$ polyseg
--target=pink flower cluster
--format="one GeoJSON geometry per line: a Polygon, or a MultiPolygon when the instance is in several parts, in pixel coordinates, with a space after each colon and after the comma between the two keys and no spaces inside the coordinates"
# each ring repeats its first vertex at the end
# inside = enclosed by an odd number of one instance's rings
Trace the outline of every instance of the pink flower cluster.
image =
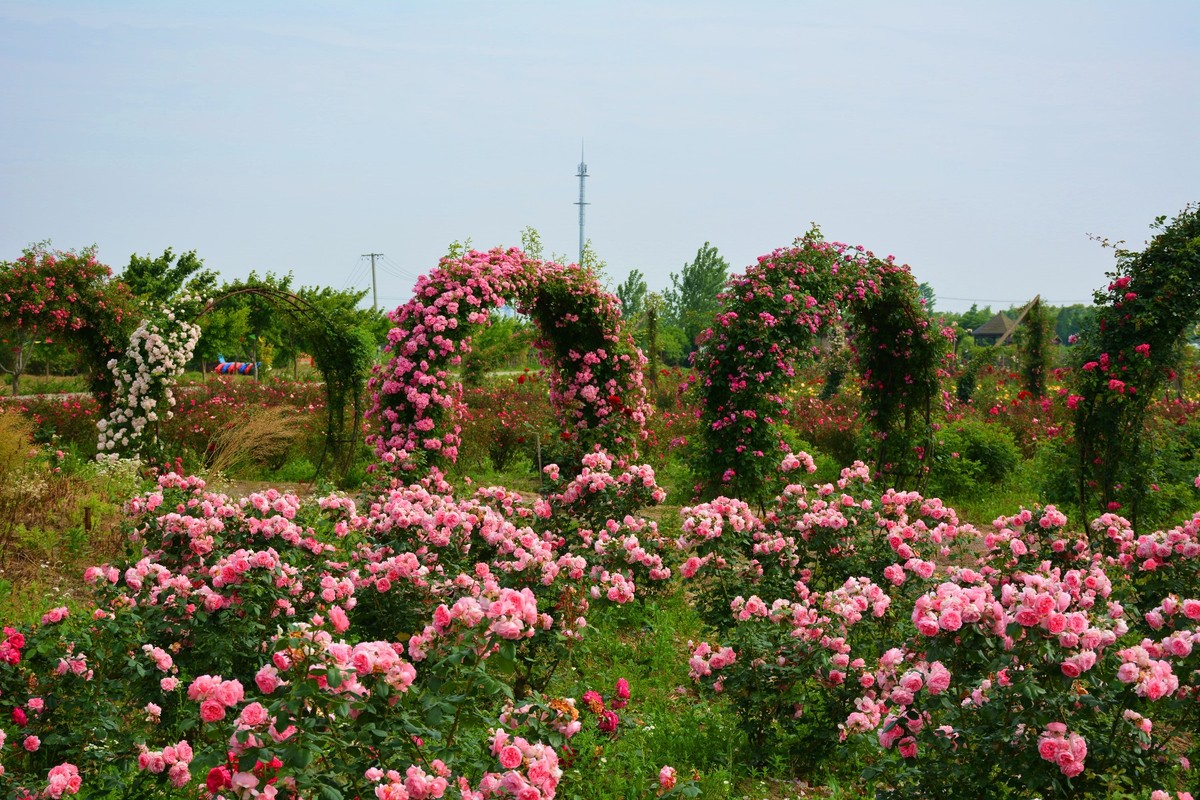
{"type": "MultiPolygon", "coordinates": [[[[737,658],[736,652],[731,648],[726,646],[720,647],[714,651],[708,643],[703,641],[698,644],[688,644],[692,649],[692,654],[689,660],[689,673],[694,681],[711,676],[714,670],[720,670],[734,663],[737,658]]],[[[721,691],[716,687],[721,684],[719,679],[714,685],[714,689],[721,691]]]]}
{"type": "Polygon", "coordinates": [[[512,736],[506,731],[498,729],[493,732],[490,749],[506,772],[498,774],[490,772],[485,774],[480,781],[477,789],[471,789],[464,779],[459,781],[463,800],[483,800],[501,795],[511,796],[523,800],[553,800],[562,774],[557,755],[552,747],[541,743],[531,743],[519,736],[512,736]]]}
{"type": "Polygon", "coordinates": [[[538,613],[536,597],[528,587],[520,590],[499,586],[491,576],[485,573],[481,582],[462,574],[456,580],[456,584],[469,592],[448,606],[444,603],[435,608],[432,623],[408,640],[408,655],[416,661],[427,659],[429,649],[443,639],[457,642],[469,637],[478,642],[476,651],[482,656],[486,656],[493,637],[511,640],[530,638],[540,629],[549,629],[553,623],[552,616],[538,613]]]}
{"type": "Polygon", "coordinates": [[[1153,657],[1151,650],[1142,644],[1120,650],[1118,654],[1122,661],[1117,673],[1118,680],[1127,684],[1132,684],[1137,695],[1152,701],[1173,695],[1180,687],[1179,679],[1175,674],[1169,661],[1153,657]]]}
{"type": "Polygon", "coordinates": [[[68,763],[62,763],[50,769],[47,777],[48,783],[45,792],[46,796],[57,800],[65,794],[77,794],[82,786],[82,779],[75,765],[68,763]]]}
{"type": "Polygon", "coordinates": [[[1145,534],[1135,534],[1128,521],[1114,514],[1106,514],[1093,522],[1093,529],[1107,536],[1111,546],[1115,548],[1114,562],[1125,569],[1136,569],[1142,572],[1150,572],[1177,565],[1195,564],[1200,557],[1200,512],[1196,512],[1191,519],[1173,529],[1145,534]]]}
{"type": "Polygon", "coordinates": [[[1060,722],[1054,722],[1047,725],[1038,742],[1038,751],[1041,758],[1057,765],[1062,774],[1069,778],[1079,775],[1084,769],[1084,761],[1087,755],[1087,744],[1083,737],[1075,733],[1069,733],[1066,725],[1060,722]]]}
{"type": "Polygon", "coordinates": [[[244,695],[243,685],[238,680],[224,680],[219,676],[201,675],[188,686],[187,695],[189,700],[200,703],[200,717],[205,722],[212,723],[225,718],[227,709],[231,708],[242,702],[244,695]]]}
{"type": "Polygon", "coordinates": [[[177,788],[185,786],[192,778],[189,767],[194,756],[192,747],[185,739],[176,744],[166,746],[160,750],[151,751],[143,745],[138,758],[138,769],[155,774],[160,774],[166,771],[171,784],[177,788]]]}
{"type": "Polygon", "coordinates": [[[10,626],[3,627],[4,639],[0,641],[0,662],[11,665],[15,665],[21,662],[22,650],[25,646],[25,636],[10,626]]]}
{"type": "Polygon", "coordinates": [[[731,534],[748,534],[762,527],[762,522],[756,517],[748,504],[735,498],[729,498],[721,496],[707,503],[680,509],[682,520],[682,533],[678,541],[678,548],[686,549],[704,541],[719,538],[728,530],[731,534]]]}
{"type": "Polygon", "coordinates": [[[374,793],[377,800],[422,800],[426,798],[442,798],[449,787],[450,771],[440,759],[436,759],[429,765],[433,772],[432,776],[416,765],[411,765],[403,776],[396,770],[384,771],[378,768],[368,769],[365,776],[368,780],[377,783],[374,793]]]}

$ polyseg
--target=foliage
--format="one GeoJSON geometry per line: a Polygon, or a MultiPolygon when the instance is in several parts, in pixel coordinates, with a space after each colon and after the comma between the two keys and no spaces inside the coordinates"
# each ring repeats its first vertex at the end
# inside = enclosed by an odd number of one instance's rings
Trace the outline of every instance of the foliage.
{"type": "Polygon", "coordinates": [[[981,310],[974,302],[969,310],[960,316],[959,322],[964,331],[969,332],[983,325],[995,315],[990,305],[985,306],[981,310]]]}
{"type": "Polygon", "coordinates": [[[512,469],[522,457],[537,470],[553,461],[552,446],[559,429],[548,396],[546,375],[541,371],[526,370],[515,376],[496,376],[476,386],[464,387],[465,412],[461,420],[461,436],[463,444],[459,454],[457,468],[468,473],[489,467],[499,472],[512,469]]]}
{"type": "Polygon", "coordinates": [[[1001,425],[972,420],[963,420],[945,425],[936,435],[937,444],[929,481],[930,491],[938,496],[977,497],[1006,480],[1021,461],[1021,453],[1008,429],[1001,425]]]}
{"type": "Polygon", "coordinates": [[[918,286],[918,293],[923,304],[927,312],[933,312],[936,301],[936,294],[932,286],[929,282],[921,282],[918,286]]]}
{"type": "Polygon", "coordinates": [[[622,283],[618,285],[615,294],[620,301],[622,318],[626,320],[635,320],[646,310],[647,290],[647,285],[644,274],[639,269],[633,269],[622,283]]]}
{"type": "Polygon", "coordinates": [[[695,350],[697,337],[711,326],[713,319],[719,308],[718,297],[725,284],[730,268],[728,263],[709,242],[705,242],[692,261],[684,265],[680,273],[670,273],[671,286],[663,292],[664,306],[664,324],[682,330],[686,354],[695,350]]]}
{"type": "Polygon", "coordinates": [[[1117,266],[1106,290],[1096,292],[1097,325],[1085,331],[1074,350],[1075,362],[1073,405],[1079,451],[1079,496],[1081,507],[1108,510],[1125,508],[1136,523],[1141,499],[1149,492],[1145,430],[1147,409],[1178,365],[1185,337],[1200,314],[1200,207],[1191,205],[1169,221],[1160,216],[1153,226],[1158,232],[1140,253],[1116,247],[1117,266]]]}
{"type": "Polygon", "coordinates": [[[1040,299],[1035,299],[1028,309],[1016,335],[1018,355],[1025,391],[1039,399],[1045,395],[1047,374],[1049,370],[1050,322],[1040,299]]]}
{"type": "Polygon", "coordinates": [[[1085,330],[1095,324],[1094,318],[1096,311],[1096,307],[1077,304],[1059,308],[1055,319],[1054,332],[1061,343],[1070,343],[1073,337],[1077,336],[1085,330]]]}
{"type": "Polygon", "coordinates": [[[527,367],[536,334],[532,325],[518,317],[494,311],[490,322],[472,337],[471,351],[464,356],[462,362],[462,381],[465,386],[479,386],[488,371],[519,369],[527,367]]]}
{"type": "MultiPolygon", "coordinates": [[[[366,375],[374,360],[376,341],[373,331],[381,325],[379,312],[359,310],[356,306],[365,292],[302,288],[294,295],[290,290],[291,274],[281,279],[270,273],[260,279],[253,271],[245,283],[230,284],[201,314],[202,319],[220,306],[235,310],[254,331],[263,332],[272,337],[294,359],[302,348],[309,353],[324,382],[326,393],[325,449],[317,460],[319,472],[326,463],[332,463],[331,473],[343,479],[349,474],[359,441],[366,375]]],[[[258,334],[250,333],[256,352],[260,341],[258,334]]]]}
{"type": "Polygon", "coordinates": [[[211,295],[217,287],[217,274],[203,267],[203,261],[193,250],[177,255],[168,247],[161,256],[155,257],[132,254],[129,263],[121,273],[120,279],[134,296],[152,312],[175,296],[182,293],[203,297],[211,295]]]}

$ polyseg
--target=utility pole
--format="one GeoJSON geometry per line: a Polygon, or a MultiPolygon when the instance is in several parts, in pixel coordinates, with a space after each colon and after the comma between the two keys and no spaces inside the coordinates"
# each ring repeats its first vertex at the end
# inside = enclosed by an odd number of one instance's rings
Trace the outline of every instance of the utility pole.
{"type": "Polygon", "coordinates": [[[372,293],[373,291],[373,310],[378,310],[376,276],[376,258],[385,255],[382,253],[373,253],[364,254],[360,257],[369,257],[371,261],[372,293]]]}
{"type": "Polygon", "coordinates": [[[586,163],[584,161],[584,155],[583,146],[581,142],[581,161],[578,168],[577,176],[579,179],[579,201],[575,204],[579,206],[579,264],[582,266],[585,243],[585,208],[589,203],[585,202],[585,180],[588,176],[586,163]]]}

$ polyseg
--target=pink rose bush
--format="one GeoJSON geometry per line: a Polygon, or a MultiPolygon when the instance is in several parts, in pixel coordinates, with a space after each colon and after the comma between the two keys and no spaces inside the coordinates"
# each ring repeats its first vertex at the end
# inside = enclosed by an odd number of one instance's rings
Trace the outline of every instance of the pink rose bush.
{"type": "MultiPolygon", "coordinates": [[[[562,490],[531,499],[499,487],[482,488],[461,500],[436,471],[410,486],[395,481],[373,500],[361,503],[337,494],[306,500],[270,489],[238,499],[210,491],[202,479],[170,473],[128,504],[133,557],[86,570],[97,608],[81,615],[54,608],[31,630],[6,629],[0,643],[0,696],[21,756],[0,756],[0,792],[17,787],[70,794],[95,781],[144,781],[170,791],[203,785],[213,797],[309,797],[328,787],[348,796],[553,797],[562,774],[556,754],[582,728],[574,699],[539,694],[586,629],[591,606],[627,603],[671,577],[674,545],[638,512],[664,497],[649,466],[625,464],[598,450],[585,456],[581,474],[567,480],[550,470],[562,490]],[[337,770],[311,766],[337,752],[337,770]]],[[[629,685],[620,681],[598,726],[615,729],[616,713],[630,698],[629,685]]]]}
{"type": "Polygon", "coordinates": [[[474,252],[442,259],[436,270],[419,278],[413,298],[388,315],[395,325],[389,334],[391,360],[369,381],[373,399],[368,418],[378,431],[368,438],[388,471],[416,468],[417,464],[442,465],[456,461],[461,442],[458,421],[462,414],[462,389],[446,370],[471,351],[471,331],[489,323],[491,312],[509,303],[533,319],[542,335],[538,345],[550,372],[550,396],[562,416],[563,436],[582,455],[598,445],[632,457],[646,436],[645,425],[649,409],[640,369],[644,358],[621,329],[619,302],[601,288],[595,276],[583,269],[529,259],[517,249],[474,252]]]}
{"type": "Polygon", "coordinates": [[[1000,784],[1044,797],[1106,791],[1115,772],[1153,776],[1153,783],[1189,785],[1184,770],[1196,753],[1190,718],[1200,694],[1200,601],[1177,593],[1153,598],[1134,557],[1138,547],[1190,586],[1191,526],[1137,537],[1115,514],[1099,519],[1089,530],[1070,529],[1066,516],[1050,505],[999,518],[986,533],[960,523],[953,509],[914,493],[874,490],[865,468],[854,467],[835,485],[788,485],[762,515],[728,497],[682,510],[681,573],[719,634],[716,641],[692,642],[689,667],[699,691],[732,699],[755,747],[766,747],[773,731],[804,736],[806,758],[871,752],[867,774],[895,791],[926,797],[994,796],[1000,784]]]}

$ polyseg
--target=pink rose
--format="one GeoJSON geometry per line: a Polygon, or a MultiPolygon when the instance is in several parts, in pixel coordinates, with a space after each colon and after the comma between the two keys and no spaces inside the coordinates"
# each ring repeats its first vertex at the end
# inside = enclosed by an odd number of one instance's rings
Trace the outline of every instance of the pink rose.
{"type": "Polygon", "coordinates": [[[506,769],[515,769],[521,765],[524,757],[520,749],[513,745],[507,745],[501,749],[499,756],[501,765],[506,769]]]}
{"type": "Polygon", "coordinates": [[[225,717],[225,707],[217,701],[212,699],[202,701],[200,708],[200,715],[202,720],[209,723],[219,721],[225,717]]]}
{"type": "Polygon", "coordinates": [[[268,714],[267,710],[261,703],[254,702],[247,705],[243,708],[239,718],[241,723],[251,727],[256,727],[263,724],[268,720],[268,714]]]}

